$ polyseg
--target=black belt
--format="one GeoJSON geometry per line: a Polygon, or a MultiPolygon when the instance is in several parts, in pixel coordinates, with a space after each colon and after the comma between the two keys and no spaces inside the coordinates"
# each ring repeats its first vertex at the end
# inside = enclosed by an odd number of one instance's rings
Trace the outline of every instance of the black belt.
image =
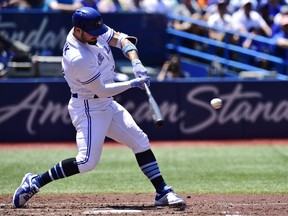
{"type": "MultiPolygon", "coordinates": [[[[76,93],[74,93],[73,92],[72,97],[77,98],[78,98],[78,94],[76,93]]],[[[96,95],[95,94],[93,98],[100,98],[96,95]]]]}

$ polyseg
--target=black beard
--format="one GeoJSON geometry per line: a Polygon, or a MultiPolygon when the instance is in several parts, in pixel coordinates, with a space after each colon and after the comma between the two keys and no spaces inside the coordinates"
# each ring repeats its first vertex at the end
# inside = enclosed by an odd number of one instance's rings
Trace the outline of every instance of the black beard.
{"type": "Polygon", "coordinates": [[[88,42],[88,44],[92,45],[96,45],[97,44],[97,40],[93,42],[88,42]]]}

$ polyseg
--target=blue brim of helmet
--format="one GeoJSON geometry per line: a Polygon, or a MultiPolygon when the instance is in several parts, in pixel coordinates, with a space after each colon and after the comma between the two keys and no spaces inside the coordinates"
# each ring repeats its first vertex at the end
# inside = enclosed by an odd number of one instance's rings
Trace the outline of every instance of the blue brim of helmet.
{"type": "Polygon", "coordinates": [[[107,26],[103,24],[100,28],[93,30],[86,31],[87,33],[93,36],[96,36],[101,35],[107,32],[108,30],[107,26]]]}

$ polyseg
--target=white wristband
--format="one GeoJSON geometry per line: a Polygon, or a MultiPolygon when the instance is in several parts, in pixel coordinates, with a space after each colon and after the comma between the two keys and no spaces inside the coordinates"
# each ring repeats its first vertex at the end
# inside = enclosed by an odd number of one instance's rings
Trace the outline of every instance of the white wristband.
{"type": "Polygon", "coordinates": [[[142,64],[142,62],[138,59],[136,59],[131,62],[133,67],[134,67],[138,64],[142,64]]]}

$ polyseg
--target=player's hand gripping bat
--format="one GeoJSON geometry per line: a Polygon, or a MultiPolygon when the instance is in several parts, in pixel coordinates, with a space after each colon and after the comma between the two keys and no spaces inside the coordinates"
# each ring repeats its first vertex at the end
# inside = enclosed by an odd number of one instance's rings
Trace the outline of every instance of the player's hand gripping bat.
{"type": "Polygon", "coordinates": [[[159,107],[154,98],[149,88],[146,83],[144,83],[145,91],[146,89],[146,94],[147,94],[150,107],[153,113],[152,115],[153,119],[154,122],[157,127],[162,127],[164,123],[164,120],[160,111],[159,107]]]}

